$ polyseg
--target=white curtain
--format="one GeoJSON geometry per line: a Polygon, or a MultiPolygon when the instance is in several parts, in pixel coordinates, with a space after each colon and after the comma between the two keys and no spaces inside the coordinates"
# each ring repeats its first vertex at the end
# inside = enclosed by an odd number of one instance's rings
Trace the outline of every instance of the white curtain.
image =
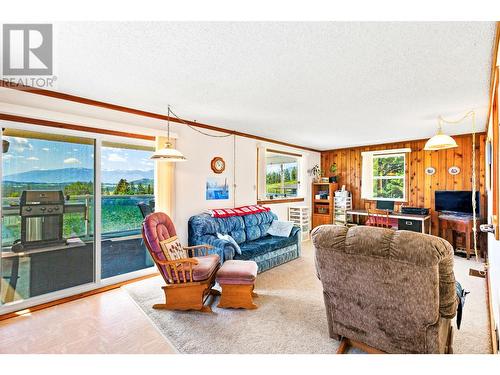
{"type": "Polygon", "coordinates": [[[373,153],[369,152],[362,152],[362,167],[361,190],[361,199],[373,199],[373,153]]]}

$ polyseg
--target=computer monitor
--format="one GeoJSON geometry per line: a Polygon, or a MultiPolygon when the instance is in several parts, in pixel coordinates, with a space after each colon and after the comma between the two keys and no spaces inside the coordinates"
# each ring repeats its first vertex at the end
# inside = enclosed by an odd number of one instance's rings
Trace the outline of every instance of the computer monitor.
{"type": "Polygon", "coordinates": [[[377,200],[376,205],[376,209],[383,210],[394,211],[394,201],[377,200]]]}

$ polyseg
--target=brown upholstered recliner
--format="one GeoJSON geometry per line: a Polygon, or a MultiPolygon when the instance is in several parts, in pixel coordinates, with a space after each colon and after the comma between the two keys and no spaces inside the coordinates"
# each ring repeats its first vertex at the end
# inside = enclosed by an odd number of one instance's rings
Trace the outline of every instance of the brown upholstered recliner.
{"type": "Polygon", "coordinates": [[[447,241],[437,237],[409,231],[398,231],[382,228],[363,226],[347,228],[343,226],[325,225],[314,229],[311,236],[314,244],[317,274],[322,283],[330,337],[342,340],[339,351],[344,351],[349,344],[371,352],[404,353],[452,353],[452,334],[451,319],[456,315],[457,303],[453,265],[453,249],[447,241]]]}

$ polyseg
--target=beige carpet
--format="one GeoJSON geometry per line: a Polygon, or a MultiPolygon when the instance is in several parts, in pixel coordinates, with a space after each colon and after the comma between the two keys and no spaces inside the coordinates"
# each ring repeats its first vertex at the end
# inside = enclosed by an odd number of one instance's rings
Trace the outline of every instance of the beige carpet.
{"type": "MultiPolygon", "coordinates": [[[[163,282],[159,276],[123,287],[163,334],[177,349],[180,353],[205,353],[222,354],[227,353],[254,354],[335,353],[339,342],[328,337],[327,326],[321,286],[314,273],[313,251],[310,242],[304,242],[302,257],[258,275],[256,290],[259,295],[255,302],[260,306],[257,310],[245,310],[219,309],[213,304],[214,314],[210,315],[197,312],[176,312],[152,309],[151,305],[162,301],[163,293],[160,288],[163,282]]],[[[455,333],[455,353],[489,353],[490,347],[488,336],[488,318],[486,309],[484,279],[468,277],[468,266],[479,267],[475,262],[456,257],[456,276],[471,293],[468,297],[461,329],[455,333]]]]}
{"type": "Polygon", "coordinates": [[[463,288],[471,292],[467,296],[460,330],[456,330],[456,319],[453,320],[454,328],[454,343],[453,345],[455,353],[470,354],[482,353],[487,354],[491,353],[491,340],[489,332],[489,319],[487,307],[486,282],[484,278],[469,276],[469,268],[483,270],[483,264],[472,259],[468,260],[459,256],[455,256],[454,271],[456,280],[460,282],[463,288]]]}

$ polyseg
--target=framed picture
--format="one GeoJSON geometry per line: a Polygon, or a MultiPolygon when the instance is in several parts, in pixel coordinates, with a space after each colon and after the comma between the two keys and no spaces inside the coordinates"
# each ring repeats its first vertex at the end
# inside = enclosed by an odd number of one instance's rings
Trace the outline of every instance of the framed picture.
{"type": "Polygon", "coordinates": [[[428,175],[433,175],[437,172],[436,171],[434,167],[428,167],[425,169],[425,173],[428,175]]]}
{"type": "Polygon", "coordinates": [[[229,199],[229,185],[226,177],[208,177],[206,184],[206,200],[220,200],[229,199]]]}

